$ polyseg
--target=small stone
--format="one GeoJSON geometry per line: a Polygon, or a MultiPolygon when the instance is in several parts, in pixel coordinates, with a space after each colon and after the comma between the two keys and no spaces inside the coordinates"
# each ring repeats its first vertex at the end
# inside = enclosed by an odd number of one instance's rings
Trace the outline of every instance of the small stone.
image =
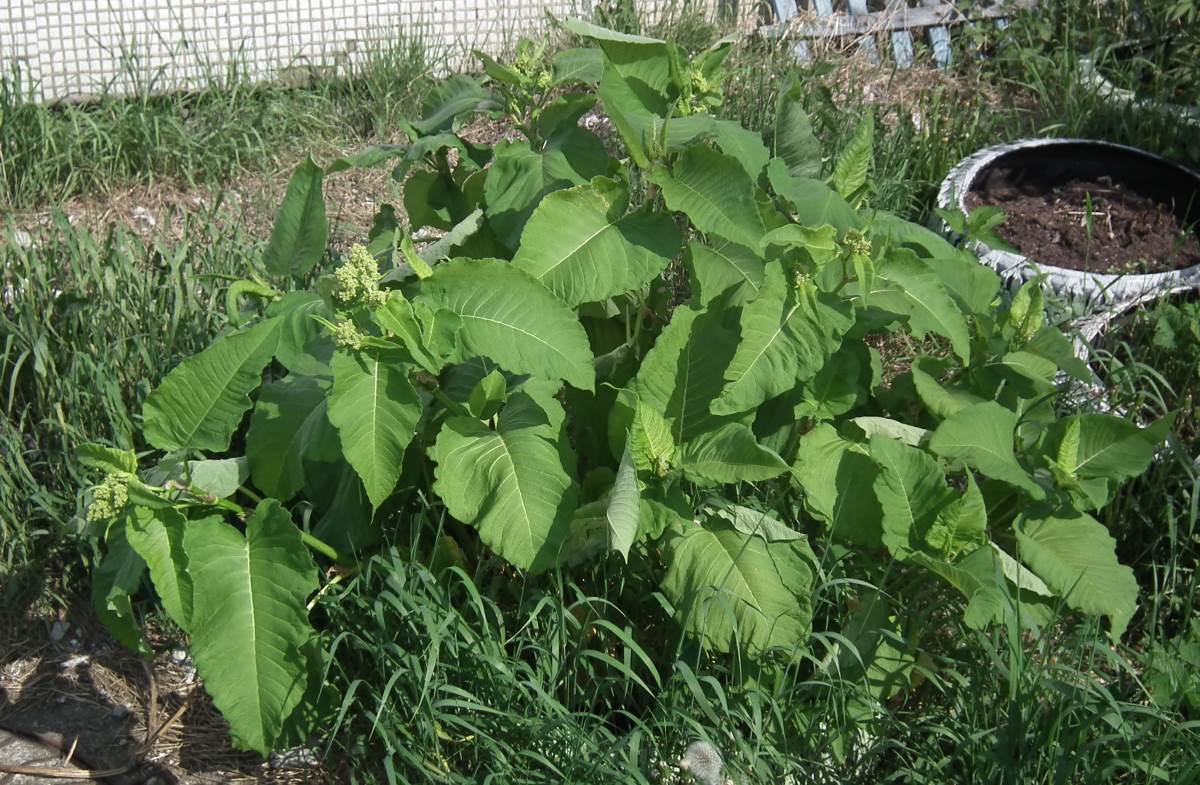
{"type": "Polygon", "coordinates": [[[67,699],[66,695],[58,695],[55,699],[55,703],[61,705],[66,703],[67,699]]]}
{"type": "Polygon", "coordinates": [[[73,651],[78,650],[82,645],[80,640],[76,638],[72,638],[66,642],[67,648],[73,651]]]}
{"type": "Polygon", "coordinates": [[[272,770],[287,769],[306,769],[318,767],[320,760],[316,749],[309,747],[297,747],[292,749],[277,753],[272,753],[269,758],[269,765],[272,770]]]}
{"type": "Polygon", "coordinates": [[[131,714],[131,710],[126,706],[122,704],[119,704],[112,709],[111,714],[112,717],[119,720],[127,717],[131,714]]]}
{"type": "Polygon", "coordinates": [[[59,665],[62,670],[71,670],[83,665],[87,665],[89,662],[89,656],[85,654],[79,654],[71,657],[65,660],[59,665]]]}
{"type": "Polygon", "coordinates": [[[59,620],[54,622],[51,628],[49,636],[51,641],[58,642],[62,640],[70,629],[70,624],[64,621],[59,620]]]}
{"type": "Polygon", "coordinates": [[[187,651],[183,649],[176,649],[171,652],[171,658],[174,663],[181,665],[190,664],[190,658],[187,651]]]}
{"type": "Polygon", "coordinates": [[[148,228],[154,228],[157,224],[157,220],[148,209],[142,206],[137,206],[132,210],[132,215],[135,220],[141,222],[148,228]]]}

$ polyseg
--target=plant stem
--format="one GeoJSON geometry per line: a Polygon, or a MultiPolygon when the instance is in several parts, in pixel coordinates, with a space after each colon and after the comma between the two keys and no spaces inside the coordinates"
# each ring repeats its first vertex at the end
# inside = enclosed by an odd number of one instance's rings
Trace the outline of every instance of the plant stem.
{"type": "Polygon", "coordinates": [[[320,539],[309,533],[301,530],[301,536],[304,544],[312,550],[323,555],[332,560],[341,564],[344,560],[337,550],[320,539]]]}

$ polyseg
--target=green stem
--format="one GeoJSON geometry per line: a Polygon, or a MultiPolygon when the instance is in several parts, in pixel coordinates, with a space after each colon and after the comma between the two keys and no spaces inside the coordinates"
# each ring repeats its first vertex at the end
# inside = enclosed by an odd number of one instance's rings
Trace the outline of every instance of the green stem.
{"type": "Polygon", "coordinates": [[[465,407],[449,398],[439,386],[433,386],[428,388],[434,398],[450,411],[459,416],[471,417],[470,413],[465,407]]]}
{"type": "Polygon", "coordinates": [[[331,546],[320,539],[309,533],[301,530],[301,536],[304,544],[312,550],[325,556],[335,562],[343,563],[343,557],[331,546]]]}

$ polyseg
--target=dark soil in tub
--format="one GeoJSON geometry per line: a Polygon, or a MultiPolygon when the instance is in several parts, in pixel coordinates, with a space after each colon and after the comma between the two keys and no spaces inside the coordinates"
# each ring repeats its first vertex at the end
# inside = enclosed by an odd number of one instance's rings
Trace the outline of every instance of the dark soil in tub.
{"type": "MultiPolygon", "coordinates": [[[[987,174],[980,189],[967,195],[966,204],[972,209],[984,205],[993,205],[1005,211],[1007,218],[995,231],[1000,237],[1035,262],[1052,266],[1106,274],[1155,273],[1186,268],[1200,263],[1200,240],[1195,225],[1188,225],[1178,216],[1178,205],[1168,205],[1137,192],[1109,176],[1071,177],[1050,185],[1040,179],[1023,178],[1023,168],[998,167],[987,174]]],[[[1196,214],[1196,210],[1185,205],[1184,213],[1196,214]]]]}

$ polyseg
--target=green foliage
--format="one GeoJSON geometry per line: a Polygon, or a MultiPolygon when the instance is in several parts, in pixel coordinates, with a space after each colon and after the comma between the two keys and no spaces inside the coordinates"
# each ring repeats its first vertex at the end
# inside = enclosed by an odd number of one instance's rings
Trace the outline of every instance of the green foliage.
{"type": "MultiPolygon", "coordinates": [[[[452,230],[438,254],[418,254],[405,227],[393,226],[390,245],[354,248],[340,268],[319,271],[310,292],[299,288],[323,220],[317,188],[286,199],[272,244],[292,249],[247,272],[291,291],[254,287],[267,307],[167,376],[144,408],[145,439],[175,462],[245,457],[250,473],[220,495],[185,471],[181,479],[131,467],[126,456],[90,450],[90,459],[108,478],[86,494],[104,551],[95,594],[111,626],[136,646],[131,604],[146,563],[166,610],[189,631],[208,688],[240,744],[262,752],[280,743],[293,716],[306,723],[318,710],[307,696],[323,663],[313,652],[307,602],[318,586],[308,550],[347,569],[403,527],[428,527],[412,510],[417,498],[445,522],[435,552],[414,556],[442,569],[459,561],[486,576],[556,572],[610,557],[635,597],[661,596],[677,639],[706,651],[740,654],[763,679],[810,646],[823,557],[845,555],[869,576],[899,570],[931,594],[946,586],[963,594],[966,625],[1046,625],[1054,603],[1107,619],[1118,640],[1136,606],[1137,584],[1119,563],[1107,528],[1087,515],[1150,460],[1156,432],[1105,421],[1056,417],[1057,375],[1075,361],[1067,338],[1043,322],[1032,290],[1009,299],[969,255],[902,219],[867,208],[875,126],[867,119],[836,160],[831,187],[812,178],[817,151],[798,107],[784,105],[772,158],[761,140],[710,115],[728,44],[719,43],[689,62],[675,43],[573,23],[568,28],[599,46],[602,73],[597,94],[620,134],[626,157],[615,157],[574,121],[598,96],[555,97],[539,51],[524,44],[511,66],[484,59],[488,83],[460,75],[433,92],[407,150],[358,156],[361,165],[404,156],[398,169],[413,223],[452,230]],[[481,149],[456,135],[463,117],[502,109],[527,138],[481,149]],[[127,544],[123,528],[149,514],[161,521],[127,544]],[[808,539],[824,528],[840,543],[818,557],[808,539]],[[685,245],[695,292],[678,291],[685,245]],[[217,651],[246,651],[238,663],[222,665],[217,651]],[[741,503],[753,485],[768,509],[741,503]]],[[[916,667],[902,647],[873,641],[865,667],[873,699],[890,698],[888,683],[916,667]]],[[[873,596],[859,623],[893,626],[888,600],[873,596]]],[[[306,160],[298,177],[311,184],[343,167],[315,172],[306,160]]]]}

